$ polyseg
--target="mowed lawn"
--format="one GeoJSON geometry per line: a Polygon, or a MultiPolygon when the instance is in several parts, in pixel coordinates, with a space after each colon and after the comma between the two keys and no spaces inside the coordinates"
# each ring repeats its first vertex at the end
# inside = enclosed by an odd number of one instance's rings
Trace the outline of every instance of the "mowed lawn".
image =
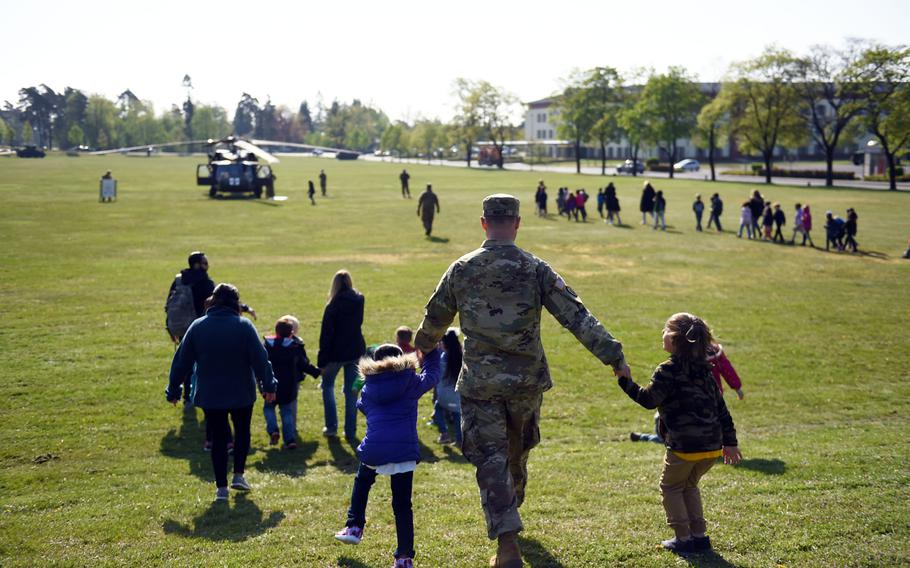
{"type": "MultiPolygon", "coordinates": [[[[259,314],[258,328],[264,335],[283,313],[297,314],[311,358],[316,358],[320,320],[331,276],[346,267],[366,297],[365,334],[369,343],[389,340],[398,325],[418,326],[424,304],[450,261],[481,244],[480,200],[500,190],[520,196],[524,214],[518,243],[552,264],[623,344],[636,379],[643,384],[665,355],[660,348],[661,327],[668,316],[683,309],[704,317],[712,326],[744,380],[745,401],[726,393],[746,460],[740,467],[716,466],[702,482],[706,513],[717,556],[682,559],[657,548],[667,529],[657,487],[663,451],[655,444],[629,442],[628,432],[652,428],[652,415],[629,401],[609,372],[546,313],[542,328],[555,386],[544,397],[541,446],[532,453],[522,543],[528,566],[894,566],[910,564],[910,499],[908,285],[910,261],[900,259],[910,235],[910,193],[759,186],[769,199],[783,203],[790,221],[795,201],[812,203],[816,245],[824,245],[823,212],[857,208],[861,249],[876,254],[854,255],[737,240],[738,208],[753,185],[658,180],[668,200],[666,233],[639,226],[640,178],[615,178],[627,228],[537,218],[531,201],[539,177],[549,186],[552,209],[557,187],[588,188],[590,216],[597,217],[593,196],[605,178],[408,165],[415,199],[401,200],[397,176],[403,165],[286,157],[276,168],[279,203],[247,199],[209,199],[193,180],[197,158],[55,157],[39,160],[0,159],[0,293],[2,297],[0,411],[0,566],[390,566],[395,536],[388,481],[381,477],[372,494],[365,540],[358,548],[336,543],[331,535],[342,526],[357,462],[352,446],[323,440],[321,394],[311,379],[302,384],[299,414],[301,448],[292,453],[268,446],[259,400],[253,418],[253,448],[247,469],[253,492],[216,506],[209,455],[202,451],[201,412],[186,413],[165,403],[163,392],[173,351],[163,328],[166,289],[192,249],[208,253],[213,280],[233,282],[259,314]],[[697,191],[707,199],[716,190],[726,201],[725,234],[695,232],[691,204],[697,191]],[[431,240],[425,239],[416,211],[417,195],[427,181],[438,191],[442,209],[431,240]],[[108,168],[120,182],[119,202],[97,203],[98,176],[108,168]],[[329,174],[329,196],[311,207],[304,192],[321,167],[329,174]]],[[[484,566],[494,548],[486,537],[473,468],[454,447],[438,447],[434,430],[424,425],[432,404],[423,399],[419,426],[424,454],[413,488],[418,566],[484,566]]]]}

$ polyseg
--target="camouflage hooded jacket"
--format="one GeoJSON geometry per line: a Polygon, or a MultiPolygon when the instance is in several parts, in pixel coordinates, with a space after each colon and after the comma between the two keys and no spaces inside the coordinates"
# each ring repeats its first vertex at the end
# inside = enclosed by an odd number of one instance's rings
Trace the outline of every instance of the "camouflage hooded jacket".
{"type": "Polygon", "coordinates": [[[725,446],[737,446],[736,432],[733,421],[708,364],[694,364],[686,367],[672,357],[656,368],[649,385],[643,388],[624,376],[618,379],[619,385],[631,399],[647,409],[657,408],[666,431],[665,439],[667,447],[671,450],[681,452],[701,452],[718,450],[725,446]]]}
{"type": "Polygon", "coordinates": [[[625,364],[621,345],[585,307],[577,296],[548,264],[509,241],[486,240],[480,248],[461,257],[448,268],[426,306],[424,319],[416,335],[415,345],[425,352],[434,348],[457,313],[465,339],[463,364],[456,389],[462,396],[481,400],[536,395],[550,388],[552,384],[540,336],[541,310],[545,308],[603,363],[619,368],[625,364]]]}

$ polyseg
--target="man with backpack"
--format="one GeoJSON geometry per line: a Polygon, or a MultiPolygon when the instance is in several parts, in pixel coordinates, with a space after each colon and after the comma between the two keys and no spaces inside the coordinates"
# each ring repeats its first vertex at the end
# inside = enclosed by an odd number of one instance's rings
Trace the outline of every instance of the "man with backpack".
{"type": "MultiPolygon", "coordinates": [[[[173,342],[179,344],[191,323],[205,313],[205,302],[213,293],[216,284],[209,277],[207,272],[209,265],[205,252],[195,251],[188,256],[188,267],[176,275],[169,290],[165,306],[166,318],[166,328],[173,342]]],[[[190,390],[191,374],[184,379],[183,391],[184,401],[188,400],[190,390]]],[[[256,318],[255,311],[246,304],[241,304],[241,310],[256,318]]]]}

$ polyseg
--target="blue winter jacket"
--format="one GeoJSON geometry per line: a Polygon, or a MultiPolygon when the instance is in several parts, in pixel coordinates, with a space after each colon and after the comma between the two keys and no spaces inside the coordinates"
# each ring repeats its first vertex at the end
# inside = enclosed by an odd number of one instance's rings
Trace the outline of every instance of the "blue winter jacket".
{"type": "Polygon", "coordinates": [[[416,373],[417,361],[416,355],[412,354],[375,361],[362,359],[360,365],[361,374],[366,378],[357,407],[365,414],[367,423],[365,436],[357,449],[358,455],[364,464],[376,467],[384,464],[421,460],[417,430],[418,399],[437,384],[440,378],[440,350],[436,349],[425,356],[420,375],[416,373]]]}
{"type": "Polygon", "coordinates": [[[219,306],[209,309],[206,315],[194,321],[187,331],[173,359],[166,396],[169,401],[181,397],[181,386],[184,377],[195,369],[196,379],[191,398],[193,404],[204,409],[231,409],[252,406],[256,399],[256,377],[264,392],[276,392],[277,384],[267,354],[252,323],[229,308],[219,306]]]}

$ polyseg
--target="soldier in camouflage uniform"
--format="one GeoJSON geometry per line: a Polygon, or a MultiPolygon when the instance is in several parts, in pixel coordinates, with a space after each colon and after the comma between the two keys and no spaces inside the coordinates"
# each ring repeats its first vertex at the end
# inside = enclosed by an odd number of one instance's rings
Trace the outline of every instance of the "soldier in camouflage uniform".
{"type": "Polygon", "coordinates": [[[484,198],[481,222],[488,238],[480,248],[461,257],[448,268],[426,306],[425,316],[416,337],[416,346],[426,353],[432,350],[458,313],[465,341],[463,365],[456,387],[462,398],[463,453],[477,467],[477,477],[489,538],[500,540],[494,566],[518,567],[522,565],[516,534],[524,528],[518,510],[525,497],[528,452],[540,442],[539,423],[542,395],[552,384],[540,337],[540,314],[544,307],[603,363],[612,365],[618,376],[630,376],[620,345],[549,265],[514,244],[520,222],[518,200],[511,195],[497,194],[484,198]]]}
{"type": "Polygon", "coordinates": [[[417,215],[421,217],[426,236],[430,236],[431,234],[433,221],[436,213],[440,213],[439,201],[437,195],[433,193],[431,184],[427,184],[425,192],[419,198],[417,209],[417,215]]]}

